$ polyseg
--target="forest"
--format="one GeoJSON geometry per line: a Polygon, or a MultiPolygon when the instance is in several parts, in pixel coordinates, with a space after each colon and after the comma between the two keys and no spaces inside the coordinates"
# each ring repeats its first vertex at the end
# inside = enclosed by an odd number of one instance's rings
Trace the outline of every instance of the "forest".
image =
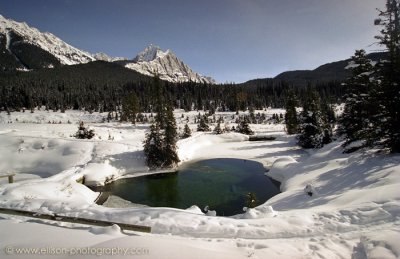
{"type": "MultiPolygon", "coordinates": [[[[37,107],[44,107],[48,110],[57,111],[63,111],[70,109],[105,112],[120,111],[123,99],[132,92],[138,97],[139,107],[140,112],[153,112],[151,102],[153,95],[154,79],[112,63],[100,61],[96,61],[85,64],[40,69],[28,71],[4,71],[0,73],[0,111],[6,111],[33,110],[37,107]]],[[[262,109],[268,107],[285,107],[287,91],[291,89],[301,101],[306,94],[306,89],[311,86],[315,87],[325,102],[334,103],[341,102],[345,91],[341,81],[334,80],[325,82],[314,80],[302,85],[278,79],[263,79],[250,81],[240,84],[202,84],[193,82],[177,83],[162,81],[166,99],[172,102],[174,107],[188,111],[193,110],[209,110],[234,111],[252,109],[262,109]]]]}

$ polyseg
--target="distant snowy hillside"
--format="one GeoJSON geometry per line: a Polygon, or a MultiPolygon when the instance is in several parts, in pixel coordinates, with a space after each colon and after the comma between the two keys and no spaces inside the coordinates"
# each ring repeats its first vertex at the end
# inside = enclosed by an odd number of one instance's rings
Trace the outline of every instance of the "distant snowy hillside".
{"type": "MultiPolygon", "coordinates": [[[[39,49],[53,56],[58,60],[60,64],[70,65],[90,62],[96,60],[90,53],[80,50],[66,43],[54,35],[48,32],[42,33],[38,29],[31,27],[25,23],[18,22],[8,19],[7,19],[0,15],[0,33],[1,45],[3,54],[12,54],[16,60],[25,67],[28,66],[27,62],[21,59],[39,58],[35,56],[31,57],[39,49]]],[[[49,68],[57,64],[48,64],[49,68]]],[[[39,62],[36,59],[35,62],[39,62]]]]}
{"type": "Polygon", "coordinates": [[[150,45],[143,51],[138,54],[132,61],[128,61],[124,63],[125,67],[132,69],[140,73],[147,75],[153,76],[158,74],[161,79],[166,80],[172,82],[187,82],[189,81],[205,83],[215,83],[215,80],[209,77],[202,76],[195,72],[178,58],[171,50],[163,51],[157,46],[153,45],[150,45]]]}
{"type": "Polygon", "coordinates": [[[127,58],[121,57],[112,57],[104,53],[100,52],[93,55],[93,56],[96,60],[103,61],[112,62],[116,61],[127,60],[127,58]]]}

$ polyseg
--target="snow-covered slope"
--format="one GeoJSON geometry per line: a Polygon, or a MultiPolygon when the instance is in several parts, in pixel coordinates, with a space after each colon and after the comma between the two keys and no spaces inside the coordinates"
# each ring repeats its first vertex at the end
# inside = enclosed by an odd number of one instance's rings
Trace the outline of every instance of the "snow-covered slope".
{"type": "Polygon", "coordinates": [[[9,51],[11,42],[10,35],[11,31],[22,38],[22,40],[18,42],[14,42],[15,45],[20,42],[27,43],[34,45],[46,51],[55,57],[59,60],[61,64],[70,65],[90,62],[96,60],[90,53],[80,50],[66,43],[59,38],[52,34],[47,32],[42,33],[38,29],[31,27],[24,22],[17,22],[6,18],[0,15],[0,34],[6,37],[7,41],[6,47],[9,51]]]}
{"type": "Polygon", "coordinates": [[[138,72],[146,75],[153,76],[157,74],[161,79],[166,80],[172,82],[189,82],[187,81],[210,83],[215,83],[215,80],[209,77],[202,76],[195,72],[178,58],[171,50],[163,51],[157,46],[153,45],[149,45],[145,50],[141,52],[131,61],[126,63],[125,67],[132,69],[138,72]]]}
{"type": "Polygon", "coordinates": [[[112,57],[106,54],[107,53],[100,52],[93,55],[93,57],[97,60],[111,62],[125,60],[127,60],[127,58],[121,57],[112,57]]]}
{"type": "MultiPolygon", "coordinates": [[[[342,142],[337,141],[317,150],[304,150],[297,146],[295,137],[286,135],[282,124],[251,124],[252,129],[258,134],[276,136],[274,141],[247,141],[248,137],[237,133],[217,134],[194,132],[191,138],[178,141],[179,157],[184,163],[200,159],[229,157],[259,161],[269,170],[268,175],[282,182],[281,193],[257,207],[232,217],[224,217],[205,214],[195,205],[185,210],[162,207],[125,207],[113,208],[96,205],[93,200],[99,195],[83,185],[76,182],[78,178],[105,180],[125,174],[142,175],[146,169],[142,144],[149,125],[135,125],[116,122],[102,123],[108,113],[88,113],[76,111],[58,113],[43,111],[25,112],[0,113],[0,173],[15,172],[14,184],[9,184],[7,178],[0,178],[0,207],[28,210],[40,213],[64,215],[148,226],[152,227],[152,234],[122,232],[118,226],[99,227],[35,219],[0,213],[0,258],[32,258],[32,252],[23,252],[19,248],[64,248],[67,254],[59,253],[56,258],[71,258],[71,254],[80,256],[78,249],[83,248],[82,252],[94,251],[98,256],[111,248],[146,248],[147,254],[134,254],[139,258],[348,258],[400,258],[400,155],[379,153],[364,150],[350,154],[343,154],[342,142]],[[96,131],[95,139],[83,140],[70,137],[77,129],[77,122],[82,120],[96,131]],[[311,197],[305,192],[308,188],[314,193],[311,197]],[[48,121],[59,122],[52,125],[48,121]]],[[[198,124],[194,122],[198,111],[187,112],[176,110],[177,124],[181,127],[187,123],[194,130],[198,124]]],[[[228,126],[236,126],[232,117],[236,112],[216,113],[223,116],[228,126]]],[[[269,109],[265,115],[269,116],[282,110],[269,109]]],[[[121,254],[114,254],[113,258],[130,258],[121,254]]]]}

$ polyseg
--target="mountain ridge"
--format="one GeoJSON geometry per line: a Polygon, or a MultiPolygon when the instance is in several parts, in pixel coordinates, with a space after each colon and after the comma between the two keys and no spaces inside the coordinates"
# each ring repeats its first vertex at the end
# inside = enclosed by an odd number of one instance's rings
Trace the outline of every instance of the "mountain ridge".
{"type": "Polygon", "coordinates": [[[37,29],[28,25],[26,22],[17,22],[13,20],[5,18],[4,16],[0,15],[0,34],[7,39],[6,40],[5,50],[12,51],[13,46],[17,49],[12,53],[18,55],[18,49],[18,45],[31,45],[38,47],[52,55],[59,60],[60,64],[65,65],[71,65],[85,63],[96,60],[90,53],[83,51],[70,45],[51,33],[47,32],[41,32],[37,29]],[[13,38],[16,38],[20,41],[12,42],[13,38]]]}
{"type": "Polygon", "coordinates": [[[175,55],[172,51],[168,50],[164,52],[159,46],[151,45],[141,52],[132,61],[125,58],[117,58],[111,57],[104,53],[100,53],[92,54],[74,47],[70,45],[51,33],[47,32],[42,32],[24,22],[18,22],[4,17],[0,14],[0,70],[4,71],[17,70],[26,70],[45,68],[51,68],[63,65],[70,65],[83,64],[98,60],[110,62],[115,62],[125,67],[148,76],[154,76],[158,75],[162,80],[166,80],[172,82],[193,82],[214,84],[215,80],[209,77],[203,76],[195,72],[175,55]]]}
{"type": "MultiPolygon", "coordinates": [[[[216,84],[215,80],[209,77],[203,76],[195,72],[175,55],[173,51],[169,50],[164,51],[156,45],[151,44],[133,58],[132,59],[111,57],[104,53],[91,54],[74,47],[65,42],[56,36],[48,32],[42,32],[24,22],[17,22],[0,15],[0,71],[10,71],[17,70],[28,71],[33,69],[50,68],[66,65],[83,64],[98,60],[102,61],[113,62],[124,67],[138,72],[147,76],[159,76],[160,79],[176,83],[189,82],[216,84]]],[[[346,59],[325,64],[320,66],[313,70],[302,70],[286,71],[281,73],[272,79],[284,81],[295,86],[304,86],[311,82],[345,81],[350,75],[350,71],[345,69],[350,59],[346,59]]],[[[381,59],[386,54],[379,52],[367,54],[369,58],[375,61],[381,59]]],[[[241,84],[255,83],[258,81],[267,80],[262,78],[247,81],[241,84]]]]}
{"type": "Polygon", "coordinates": [[[176,83],[193,81],[191,82],[215,84],[217,82],[212,78],[203,76],[195,72],[187,65],[182,61],[170,50],[163,51],[160,47],[152,44],[148,45],[142,52],[138,53],[134,59],[129,61],[119,62],[127,68],[132,69],[143,74],[151,76],[159,76],[161,79],[176,83]]]}
{"type": "MultiPolygon", "coordinates": [[[[311,82],[317,82],[340,81],[344,81],[351,75],[351,71],[346,68],[351,59],[352,58],[331,62],[321,65],[313,70],[300,70],[286,71],[279,74],[272,79],[275,79],[285,81],[298,85],[305,85],[311,82]]],[[[372,52],[366,56],[373,61],[377,61],[386,57],[387,53],[385,52],[372,52]]]]}

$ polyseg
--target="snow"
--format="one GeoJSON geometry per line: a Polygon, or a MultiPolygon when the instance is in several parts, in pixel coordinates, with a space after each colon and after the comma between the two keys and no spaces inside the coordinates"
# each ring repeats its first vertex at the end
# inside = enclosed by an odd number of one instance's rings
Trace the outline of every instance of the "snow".
{"type": "Polygon", "coordinates": [[[11,41],[10,37],[10,33],[8,30],[5,35],[6,35],[6,48],[9,52],[10,50],[10,41],[11,41]]]}
{"type": "Polygon", "coordinates": [[[148,62],[152,61],[158,57],[160,57],[164,54],[159,46],[158,46],[151,44],[150,45],[143,50],[143,51],[138,54],[137,55],[134,59],[135,62],[148,62]]]}
{"type": "Polygon", "coordinates": [[[111,57],[108,55],[104,53],[100,52],[93,55],[93,57],[97,60],[105,61],[110,62],[125,60],[127,60],[126,58],[122,57],[111,57]]]}
{"type": "MultiPolygon", "coordinates": [[[[87,63],[92,61],[101,60],[111,62],[128,59],[119,57],[115,58],[111,57],[104,53],[91,54],[76,48],[68,44],[49,32],[40,32],[39,30],[24,23],[14,21],[10,19],[0,16],[0,34],[4,34],[6,38],[6,47],[9,51],[10,39],[10,30],[23,37],[23,41],[37,46],[53,55],[59,60],[61,64],[67,65],[71,65],[87,63]]],[[[134,70],[145,75],[153,76],[158,74],[161,79],[173,82],[190,82],[208,83],[212,84],[217,83],[212,78],[203,76],[195,72],[185,64],[170,50],[163,51],[157,46],[151,45],[141,52],[130,62],[127,61],[126,67],[134,70]]]]}
{"type": "MultiPolygon", "coordinates": [[[[256,134],[273,135],[277,140],[249,142],[247,136],[235,133],[218,135],[194,132],[192,137],[178,141],[179,156],[184,163],[200,159],[223,157],[247,159],[261,162],[268,171],[267,175],[281,182],[281,193],[255,208],[247,209],[241,214],[230,217],[221,217],[210,211],[205,214],[194,204],[186,210],[170,208],[153,208],[132,204],[119,198],[112,198],[108,207],[96,205],[94,201],[99,194],[76,181],[85,176],[86,181],[96,184],[128,174],[132,176],[149,173],[145,165],[142,145],[148,125],[134,125],[114,122],[102,123],[107,114],[68,111],[64,113],[38,111],[28,112],[0,113],[0,172],[16,172],[15,183],[9,185],[6,178],[0,178],[0,207],[30,210],[48,214],[52,213],[149,226],[153,227],[151,234],[123,231],[116,225],[109,227],[94,227],[86,225],[57,222],[0,214],[0,257],[5,256],[5,247],[97,248],[97,252],[105,254],[107,248],[129,248],[146,253],[145,258],[364,258],[398,258],[400,254],[398,243],[400,239],[400,156],[366,151],[344,154],[339,140],[318,150],[303,150],[296,145],[295,137],[286,135],[282,124],[270,124],[250,125],[256,134]],[[76,131],[80,120],[95,130],[96,136],[90,140],[78,140],[71,137],[76,131]],[[310,196],[305,193],[310,188],[315,195],[310,196]]],[[[197,128],[193,121],[198,112],[175,111],[178,124],[182,129],[189,115],[191,130],[197,128]]],[[[31,254],[23,256],[14,253],[6,258],[32,258],[31,254]]],[[[283,110],[267,109],[268,116],[283,110]]],[[[217,113],[228,119],[235,113],[217,113]]],[[[68,258],[68,254],[60,254],[60,258],[68,258]]],[[[116,258],[127,257],[119,253],[116,258]]]]}
{"type": "Polygon", "coordinates": [[[195,72],[180,60],[171,50],[163,51],[159,47],[154,45],[149,45],[145,50],[141,52],[130,62],[125,65],[125,67],[136,71],[145,75],[152,76],[158,75],[161,79],[166,80],[172,82],[187,82],[189,81],[203,83],[210,83],[212,84],[217,83],[212,78],[202,76],[195,72]]]}
{"type": "Polygon", "coordinates": [[[347,69],[353,69],[359,67],[360,65],[355,63],[354,61],[349,61],[348,65],[344,68],[347,69]]]}
{"type": "MultiPolygon", "coordinates": [[[[95,60],[90,53],[83,51],[71,46],[52,34],[47,32],[43,33],[37,29],[29,26],[25,23],[16,22],[10,19],[7,19],[0,15],[0,33],[7,35],[11,30],[24,38],[24,41],[37,46],[47,51],[55,56],[63,64],[70,65],[90,62],[95,60]]],[[[6,37],[9,43],[9,36],[6,37]]]]}

